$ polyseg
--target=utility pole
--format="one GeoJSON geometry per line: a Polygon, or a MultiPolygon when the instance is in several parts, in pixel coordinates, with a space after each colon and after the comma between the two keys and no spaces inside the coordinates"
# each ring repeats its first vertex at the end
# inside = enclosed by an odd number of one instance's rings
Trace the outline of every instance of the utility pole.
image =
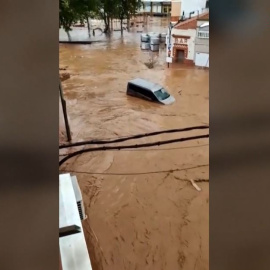
{"type": "Polygon", "coordinates": [[[72,138],[71,137],[70,127],[69,124],[67,114],[66,102],[63,96],[63,94],[61,80],[59,82],[59,90],[60,96],[62,107],[64,118],[66,131],[67,137],[68,142],[70,142],[72,138]]]}

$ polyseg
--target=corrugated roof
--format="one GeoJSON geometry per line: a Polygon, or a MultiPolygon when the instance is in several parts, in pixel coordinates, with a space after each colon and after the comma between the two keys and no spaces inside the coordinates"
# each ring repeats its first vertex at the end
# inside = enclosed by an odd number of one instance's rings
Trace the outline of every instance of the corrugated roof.
{"type": "Polygon", "coordinates": [[[208,11],[204,13],[203,13],[198,16],[195,16],[190,19],[186,20],[182,22],[181,22],[174,27],[174,29],[186,29],[184,30],[191,29],[196,29],[197,27],[197,20],[204,19],[208,19],[209,21],[209,11],[208,11]]]}

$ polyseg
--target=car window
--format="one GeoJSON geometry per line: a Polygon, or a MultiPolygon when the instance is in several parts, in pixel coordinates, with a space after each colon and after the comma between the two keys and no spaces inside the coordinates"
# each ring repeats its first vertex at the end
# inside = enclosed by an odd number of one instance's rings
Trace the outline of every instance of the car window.
{"type": "Polygon", "coordinates": [[[134,91],[148,98],[153,100],[154,96],[153,95],[150,91],[145,90],[145,89],[138,86],[134,85],[132,85],[132,83],[130,88],[134,91]]]}
{"type": "Polygon", "coordinates": [[[154,92],[154,93],[159,100],[164,100],[170,97],[170,96],[166,91],[164,88],[162,88],[159,90],[154,92]]]}

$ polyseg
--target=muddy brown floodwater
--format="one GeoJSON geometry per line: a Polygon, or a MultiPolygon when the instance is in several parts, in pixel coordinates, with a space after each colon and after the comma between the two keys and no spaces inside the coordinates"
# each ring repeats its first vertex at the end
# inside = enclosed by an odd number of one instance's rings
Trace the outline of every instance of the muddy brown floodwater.
{"type": "MultiPolygon", "coordinates": [[[[71,159],[61,167],[61,171],[72,172],[77,176],[81,188],[88,217],[83,223],[87,243],[94,270],[181,270],[209,270],[209,171],[208,139],[179,143],[145,149],[137,149],[126,151],[112,151],[87,153],[71,159]],[[191,183],[192,178],[202,190],[198,192],[191,183]]],[[[161,50],[154,69],[148,69],[145,65],[150,53],[142,52],[139,47],[140,33],[128,33],[122,38],[114,38],[109,41],[90,45],[60,45],[60,65],[66,66],[71,78],[63,82],[64,93],[67,103],[73,141],[77,141],[96,138],[101,139],[196,125],[209,124],[209,74],[207,70],[179,65],[168,69],[164,61],[164,49],[161,50]],[[125,95],[127,81],[137,77],[145,78],[163,85],[177,99],[173,105],[165,106],[131,97],[125,95]]],[[[144,138],[126,143],[140,143],[208,133],[208,131],[193,131],[177,134],[160,135],[153,138],[144,138]]],[[[70,153],[76,149],[68,149],[70,153]]]]}

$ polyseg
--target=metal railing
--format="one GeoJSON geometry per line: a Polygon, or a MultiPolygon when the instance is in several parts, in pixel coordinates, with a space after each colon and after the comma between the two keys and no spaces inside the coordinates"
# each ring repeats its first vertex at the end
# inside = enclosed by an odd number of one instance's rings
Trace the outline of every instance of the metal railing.
{"type": "Polygon", "coordinates": [[[206,39],[209,39],[209,31],[198,31],[198,36],[197,34],[198,38],[206,39]]]}

